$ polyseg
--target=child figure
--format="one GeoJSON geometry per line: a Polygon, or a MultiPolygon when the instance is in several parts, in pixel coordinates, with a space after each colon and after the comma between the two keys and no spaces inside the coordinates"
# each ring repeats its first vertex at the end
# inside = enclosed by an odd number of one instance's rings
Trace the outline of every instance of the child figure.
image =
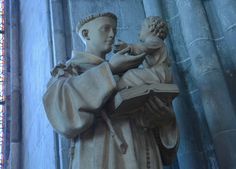
{"type": "Polygon", "coordinates": [[[127,44],[123,42],[115,46],[115,51],[118,51],[126,47],[130,48],[129,54],[133,55],[137,55],[142,53],[146,54],[143,62],[142,67],[129,70],[122,75],[119,81],[118,86],[119,89],[140,85],[144,84],[161,83],[172,83],[172,77],[169,65],[168,64],[167,52],[165,44],[163,40],[165,39],[168,33],[168,28],[166,22],[158,16],[150,16],[145,19],[142,25],[141,30],[139,36],[141,43],[137,44],[127,44]]]}

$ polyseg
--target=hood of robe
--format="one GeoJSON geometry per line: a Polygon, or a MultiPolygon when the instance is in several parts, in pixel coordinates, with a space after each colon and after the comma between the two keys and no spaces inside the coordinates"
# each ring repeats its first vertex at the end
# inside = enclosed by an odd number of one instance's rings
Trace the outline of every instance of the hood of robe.
{"type": "Polygon", "coordinates": [[[99,57],[89,53],[84,52],[80,52],[73,50],[72,52],[72,56],[70,60],[65,64],[67,65],[71,65],[76,64],[74,65],[89,64],[96,65],[100,64],[105,61],[105,60],[99,57]]]}

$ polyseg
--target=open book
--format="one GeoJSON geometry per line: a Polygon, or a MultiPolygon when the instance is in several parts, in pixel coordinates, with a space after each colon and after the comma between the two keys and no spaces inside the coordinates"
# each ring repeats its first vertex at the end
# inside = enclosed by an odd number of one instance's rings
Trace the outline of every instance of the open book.
{"type": "Polygon", "coordinates": [[[174,98],[179,94],[179,90],[177,86],[175,84],[171,84],[159,83],[157,84],[153,84],[137,86],[119,91],[114,97],[114,99],[111,99],[108,104],[108,108],[109,112],[113,115],[119,115],[125,112],[131,112],[134,110],[136,110],[144,105],[148,98],[154,96],[158,96],[162,101],[166,102],[171,103],[174,98]]]}

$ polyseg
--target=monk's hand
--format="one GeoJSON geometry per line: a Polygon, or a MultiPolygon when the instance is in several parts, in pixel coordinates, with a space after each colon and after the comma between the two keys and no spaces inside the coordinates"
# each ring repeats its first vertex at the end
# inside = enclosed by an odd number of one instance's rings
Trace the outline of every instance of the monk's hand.
{"type": "Polygon", "coordinates": [[[126,48],[120,51],[113,55],[109,61],[110,67],[113,74],[121,73],[126,71],[130,69],[138,67],[142,62],[144,59],[145,53],[142,53],[138,55],[131,55],[129,54],[130,50],[130,47],[126,47],[126,48]]]}
{"type": "Polygon", "coordinates": [[[161,122],[165,123],[167,121],[173,120],[175,116],[173,110],[171,106],[169,106],[161,100],[156,96],[153,96],[149,98],[145,105],[146,111],[149,114],[159,122],[161,121],[161,122]]]}
{"type": "Polygon", "coordinates": [[[147,52],[147,48],[143,45],[135,44],[131,44],[129,45],[131,49],[130,53],[133,55],[137,55],[141,54],[145,52],[146,53],[147,52]]]}
{"type": "Polygon", "coordinates": [[[125,42],[121,40],[118,39],[118,42],[113,45],[113,52],[116,53],[128,47],[129,45],[125,42]]]}

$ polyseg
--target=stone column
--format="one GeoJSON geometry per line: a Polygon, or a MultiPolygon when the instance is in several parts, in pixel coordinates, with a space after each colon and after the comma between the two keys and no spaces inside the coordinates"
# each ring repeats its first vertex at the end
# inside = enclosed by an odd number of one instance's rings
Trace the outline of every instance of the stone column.
{"type": "Polygon", "coordinates": [[[145,10],[146,16],[162,16],[161,1],[159,0],[143,0],[143,5],[145,10]]]}
{"type": "Polygon", "coordinates": [[[11,1],[9,5],[10,11],[9,9],[10,19],[10,27],[9,25],[10,31],[10,66],[11,64],[10,71],[10,94],[11,98],[10,102],[11,106],[10,114],[11,118],[10,137],[10,168],[13,169],[18,169],[21,165],[20,161],[21,161],[20,157],[21,137],[21,111],[20,100],[21,96],[20,91],[20,67],[19,62],[20,64],[19,45],[19,17],[18,19],[19,13],[19,2],[20,1],[16,0],[15,1],[11,1]]]}
{"type": "Polygon", "coordinates": [[[234,63],[234,66],[236,66],[236,45],[235,47],[236,41],[236,1],[234,0],[215,0],[211,2],[215,3],[214,4],[214,8],[216,11],[219,21],[218,23],[221,25],[225,40],[229,51],[232,59],[234,63]]]}
{"type": "MultiPolygon", "coordinates": [[[[65,25],[65,24],[69,21],[65,22],[66,16],[64,12],[64,8],[66,7],[63,1],[64,0],[53,0],[49,2],[50,10],[50,20],[52,36],[52,43],[53,49],[52,51],[53,55],[53,59],[52,68],[57,65],[55,64],[61,63],[65,63],[67,59],[68,56],[66,46],[67,48],[66,42],[67,44],[65,25]]],[[[69,147],[70,143],[69,140],[64,137],[60,136],[54,131],[53,136],[54,134],[54,150],[56,162],[56,168],[61,169],[68,168],[69,164],[69,147]]]]}
{"type": "Polygon", "coordinates": [[[222,42],[227,45],[219,47],[221,50],[225,51],[226,54],[221,56],[222,57],[221,59],[223,63],[228,63],[224,65],[225,70],[225,76],[227,80],[229,89],[230,89],[230,93],[233,103],[235,111],[236,109],[236,92],[235,88],[236,84],[236,36],[236,1],[234,0],[222,0],[224,1],[219,0],[215,0],[211,2],[212,6],[212,8],[216,14],[216,22],[222,32],[223,36],[222,42]],[[227,65],[228,67],[225,66],[227,65]]]}
{"type": "Polygon", "coordinates": [[[50,0],[51,23],[52,36],[53,52],[53,58],[54,65],[60,62],[63,63],[66,61],[66,45],[64,25],[64,19],[63,4],[62,0],[52,0],[51,2],[50,0]]]}
{"type": "Polygon", "coordinates": [[[236,118],[234,110],[230,99],[229,94],[223,74],[217,58],[217,53],[215,49],[210,30],[204,9],[200,0],[176,0],[177,5],[180,17],[182,29],[184,37],[188,52],[191,59],[191,68],[198,87],[199,89],[208,126],[210,130],[219,163],[222,169],[231,169],[236,168],[236,153],[235,151],[236,147],[235,143],[236,139],[236,118]]]}

